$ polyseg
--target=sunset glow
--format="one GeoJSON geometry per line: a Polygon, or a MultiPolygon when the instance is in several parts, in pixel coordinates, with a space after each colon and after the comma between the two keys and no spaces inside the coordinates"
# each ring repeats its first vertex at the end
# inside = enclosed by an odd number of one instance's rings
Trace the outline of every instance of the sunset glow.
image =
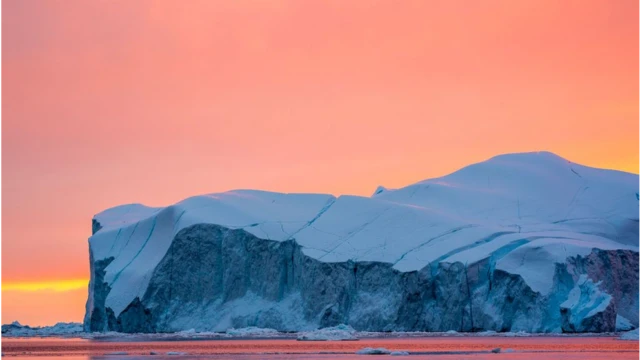
{"type": "Polygon", "coordinates": [[[30,292],[48,290],[60,292],[87,288],[89,281],[86,279],[78,279],[74,280],[62,280],[43,282],[7,282],[3,281],[2,286],[2,291],[7,291],[30,292]]]}
{"type": "Polygon", "coordinates": [[[378,185],[394,188],[450,173],[464,166],[503,153],[546,150],[585,165],[638,173],[638,0],[413,1],[165,1],[5,0],[2,4],[2,118],[2,323],[18,320],[34,325],[50,324],[56,312],[60,321],[82,321],[89,268],[88,238],[93,214],[115,205],[133,202],[162,207],[193,195],[245,188],[292,192],[370,195],[378,185]],[[41,298],[51,299],[49,307],[38,305],[41,298]]]}

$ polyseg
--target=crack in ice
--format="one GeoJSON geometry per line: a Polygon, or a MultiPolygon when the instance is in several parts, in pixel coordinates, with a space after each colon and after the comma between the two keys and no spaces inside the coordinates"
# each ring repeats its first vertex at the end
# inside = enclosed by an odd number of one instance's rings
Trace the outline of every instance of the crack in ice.
{"type": "Polygon", "coordinates": [[[157,217],[154,217],[153,220],[151,229],[149,234],[145,240],[142,246],[130,261],[115,275],[113,280],[111,283],[112,287],[114,285],[120,276],[123,271],[137,258],[144,249],[146,246],[152,235],[156,225],[157,217]]]}

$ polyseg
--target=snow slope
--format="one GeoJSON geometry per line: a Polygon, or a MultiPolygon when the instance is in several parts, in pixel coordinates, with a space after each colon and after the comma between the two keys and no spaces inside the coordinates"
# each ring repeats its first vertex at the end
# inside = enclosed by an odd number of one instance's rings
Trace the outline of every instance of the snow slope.
{"type": "MultiPolygon", "coordinates": [[[[487,259],[490,274],[498,270],[520,277],[534,293],[551,298],[558,285],[556,264],[564,264],[570,259],[585,259],[596,249],[604,251],[628,251],[638,256],[638,175],[577,165],[548,152],[503,155],[464,168],[447,176],[426,180],[394,191],[380,186],[371,197],[345,195],[337,197],[321,194],[287,194],[253,190],[241,190],[192,197],[165,208],[152,208],[137,204],[119,206],[94,215],[94,235],[89,239],[92,267],[92,280],[87,308],[87,320],[91,317],[97,301],[117,318],[137,299],[148,298],[149,283],[180,232],[199,224],[212,224],[226,229],[241,230],[255,238],[279,242],[294,241],[304,256],[322,263],[385,263],[402,274],[429,269],[434,277],[441,264],[476,264],[487,259]],[[102,271],[100,280],[109,287],[95,299],[96,266],[102,271]]],[[[637,309],[624,312],[627,318],[638,318],[637,309]]],[[[315,322],[306,314],[299,324],[315,322]]],[[[580,274],[574,273],[572,281],[577,282],[580,274]]],[[[568,297],[573,284],[565,291],[568,297]]],[[[366,311],[364,307],[353,311],[366,311]]]]}

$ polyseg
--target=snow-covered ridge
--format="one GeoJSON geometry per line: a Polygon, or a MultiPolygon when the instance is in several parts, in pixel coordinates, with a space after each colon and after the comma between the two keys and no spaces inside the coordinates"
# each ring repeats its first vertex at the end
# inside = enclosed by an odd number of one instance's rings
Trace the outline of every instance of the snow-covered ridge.
{"type": "MultiPolygon", "coordinates": [[[[498,155],[487,161],[469,166],[444,177],[426,180],[403,188],[392,190],[381,187],[370,197],[343,195],[338,197],[322,194],[287,194],[253,190],[241,190],[192,197],[165,208],[152,208],[138,204],[117,206],[94,216],[95,232],[89,241],[93,262],[111,259],[105,268],[103,280],[110,287],[104,303],[117,317],[137,298],[142,300],[157,267],[165,257],[177,234],[195,224],[213,224],[229,229],[240,229],[260,239],[282,242],[294,240],[305,256],[325,263],[362,262],[387,263],[400,272],[418,271],[428,266],[435,270],[440,263],[472,264],[489,258],[492,268],[520,276],[533,291],[546,296],[553,291],[555,263],[564,263],[568,257],[588,256],[593,249],[638,251],[638,175],[615,171],[591,168],[573,163],[547,152],[498,155]]],[[[89,315],[93,301],[91,293],[87,307],[89,315]]]]}

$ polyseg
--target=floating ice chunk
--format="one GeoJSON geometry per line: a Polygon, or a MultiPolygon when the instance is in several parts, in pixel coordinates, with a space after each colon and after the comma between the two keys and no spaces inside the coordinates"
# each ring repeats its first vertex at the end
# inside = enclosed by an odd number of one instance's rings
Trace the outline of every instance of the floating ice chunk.
{"type": "Polygon", "coordinates": [[[171,352],[166,352],[166,355],[187,355],[187,353],[185,352],[169,351],[171,352]]]}
{"type": "Polygon", "coordinates": [[[385,348],[376,348],[366,347],[362,349],[361,349],[356,352],[356,354],[363,355],[384,355],[391,354],[391,351],[385,348]]]}
{"type": "Polygon", "coordinates": [[[357,340],[357,337],[355,335],[356,331],[350,326],[341,324],[334,327],[330,327],[317,330],[309,332],[304,332],[300,334],[297,339],[301,341],[329,341],[352,340],[357,340]]]}
{"type": "Polygon", "coordinates": [[[410,354],[408,351],[400,350],[398,351],[393,351],[389,354],[392,356],[406,356],[410,354]]]}

